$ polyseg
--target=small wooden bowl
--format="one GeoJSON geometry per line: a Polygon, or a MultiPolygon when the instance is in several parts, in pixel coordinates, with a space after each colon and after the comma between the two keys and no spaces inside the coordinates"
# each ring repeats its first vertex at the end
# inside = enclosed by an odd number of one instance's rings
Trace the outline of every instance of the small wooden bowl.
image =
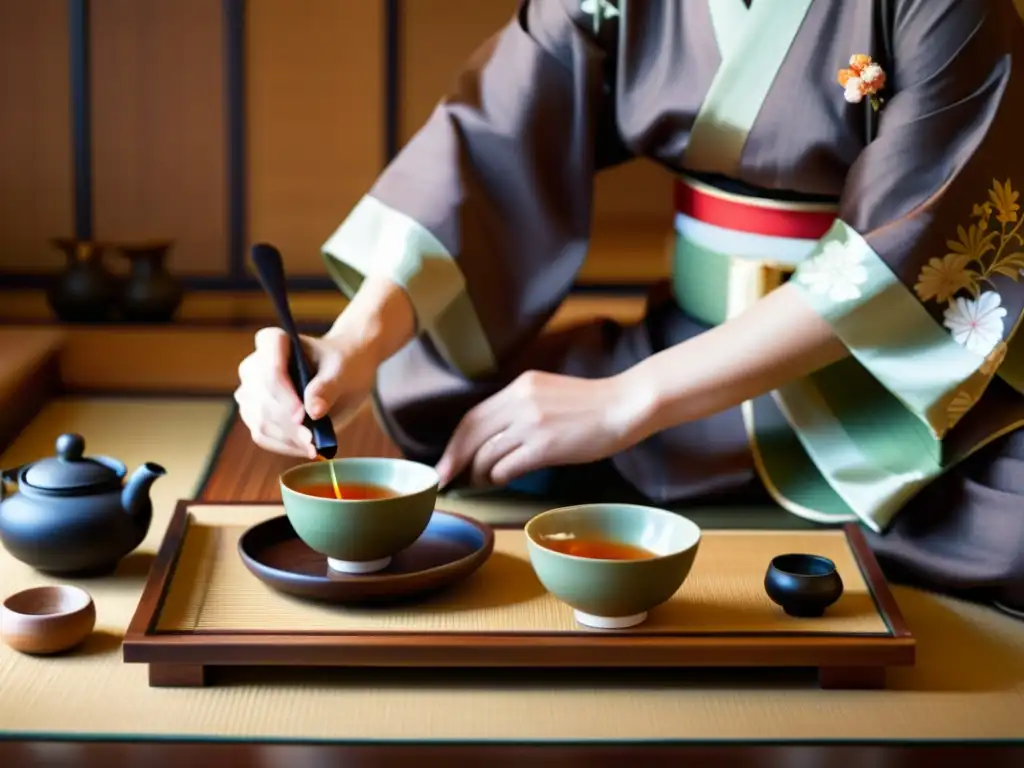
{"type": "Polygon", "coordinates": [[[7,598],[0,609],[0,634],[7,645],[25,654],[42,655],[54,654],[69,650],[84,641],[94,629],[96,620],[95,605],[89,593],[75,586],[61,585],[31,588],[14,594],[7,598]]]}

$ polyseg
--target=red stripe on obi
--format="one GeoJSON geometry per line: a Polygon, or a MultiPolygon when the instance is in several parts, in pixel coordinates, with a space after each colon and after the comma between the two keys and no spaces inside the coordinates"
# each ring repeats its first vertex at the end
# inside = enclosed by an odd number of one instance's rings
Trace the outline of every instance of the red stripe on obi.
{"type": "Polygon", "coordinates": [[[722,228],[768,236],[815,240],[825,235],[834,223],[836,216],[835,210],[803,209],[796,202],[791,209],[787,203],[756,198],[743,198],[698,187],[677,179],[674,194],[676,211],[699,221],[722,228]]]}

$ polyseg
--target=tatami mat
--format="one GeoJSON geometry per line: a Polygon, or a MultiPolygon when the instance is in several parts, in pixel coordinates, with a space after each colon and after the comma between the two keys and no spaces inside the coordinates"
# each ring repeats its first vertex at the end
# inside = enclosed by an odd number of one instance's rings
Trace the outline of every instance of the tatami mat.
{"type": "MultiPolygon", "coordinates": [[[[163,460],[172,472],[153,487],[159,516],[147,541],[117,576],[119,587],[99,581],[88,586],[97,601],[100,631],[79,653],[56,659],[34,659],[0,648],[0,731],[14,733],[223,738],[378,740],[617,740],[932,739],[1013,738],[1024,734],[1024,623],[983,608],[898,587],[894,592],[919,645],[917,667],[892,671],[887,691],[820,691],[811,678],[787,674],[636,672],[512,672],[268,670],[258,673],[236,672],[222,678],[219,686],[205,689],[149,689],[145,665],[122,664],[119,641],[136,604],[149,561],[176,498],[190,496],[227,408],[219,403],[138,401],[129,408],[121,401],[63,401],[52,405],[2,460],[5,466],[46,454],[58,432],[73,429],[86,435],[90,450],[114,454],[132,466],[144,460],[163,460]]],[[[49,581],[0,552],[0,584],[4,593],[49,581]]]]}
{"type": "MultiPolygon", "coordinates": [[[[552,633],[599,632],[578,627],[569,607],[542,588],[530,564],[525,535],[521,530],[496,530],[493,555],[468,581],[412,605],[385,610],[377,608],[336,610],[334,606],[284,597],[253,577],[237,554],[239,539],[249,525],[283,514],[283,506],[196,505],[189,508],[193,516],[157,626],[159,631],[385,632],[478,633],[552,633]]],[[[678,593],[654,611],[637,632],[661,634],[812,633],[876,635],[888,633],[843,531],[713,531],[704,532],[692,570],[678,593]],[[766,562],[789,551],[812,551],[834,560],[846,587],[841,598],[822,618],[793,620],[772,603],[762,588],[766,562]]]]}

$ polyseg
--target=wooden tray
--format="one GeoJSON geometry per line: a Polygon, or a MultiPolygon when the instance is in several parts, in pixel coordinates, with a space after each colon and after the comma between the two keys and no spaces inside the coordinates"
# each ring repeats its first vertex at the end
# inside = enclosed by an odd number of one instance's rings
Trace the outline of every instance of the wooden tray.
{"type": "Polygon", "coordinates": [[[237,538],[251,524],[284,513],[280,504],[213,504],[181,501],[172,518],[123,643],[124,662],[148,664],[150,686],[203,686],[209,669],[223,666],[540,668],[817,667],[819,683],[826,688],[884,688],[886,667],[914,664],[915,644],[877,563],[858,527],[804,531],[746,531],[706,529],[692,573],[674,598],[651,613],[649,621],[633,629],[608,632],[576,626],[570,609],[543,590],[529,566],[521,527],[496,530],[495,552],[469,580],[427,600],[402,607],[349,609],[304,602],[273,591],[247,572],[236,552],[237,538]],[[787,616],[764,595],[763,576],[770,558],[788,551],[816,552],[833,558],[846,584],[844,595],[822,619],[795,619],[787,616]]]}

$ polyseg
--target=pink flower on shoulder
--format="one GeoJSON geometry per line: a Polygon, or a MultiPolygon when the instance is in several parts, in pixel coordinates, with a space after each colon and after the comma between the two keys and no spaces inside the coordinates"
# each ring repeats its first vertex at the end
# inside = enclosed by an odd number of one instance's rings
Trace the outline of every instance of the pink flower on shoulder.
{"type": "Polygon", "coordinates": [[[880,102],[877,93],[884,88],[886,81],[886,74],[881,66],[865,54],[855,54],[850,60],[848,68],[840,69],[837,76],[837,81],[844,89],[844,98],[851,103],[860,103],[864,97],[869,97],[874,108],[878,109],[880,102]]]}

